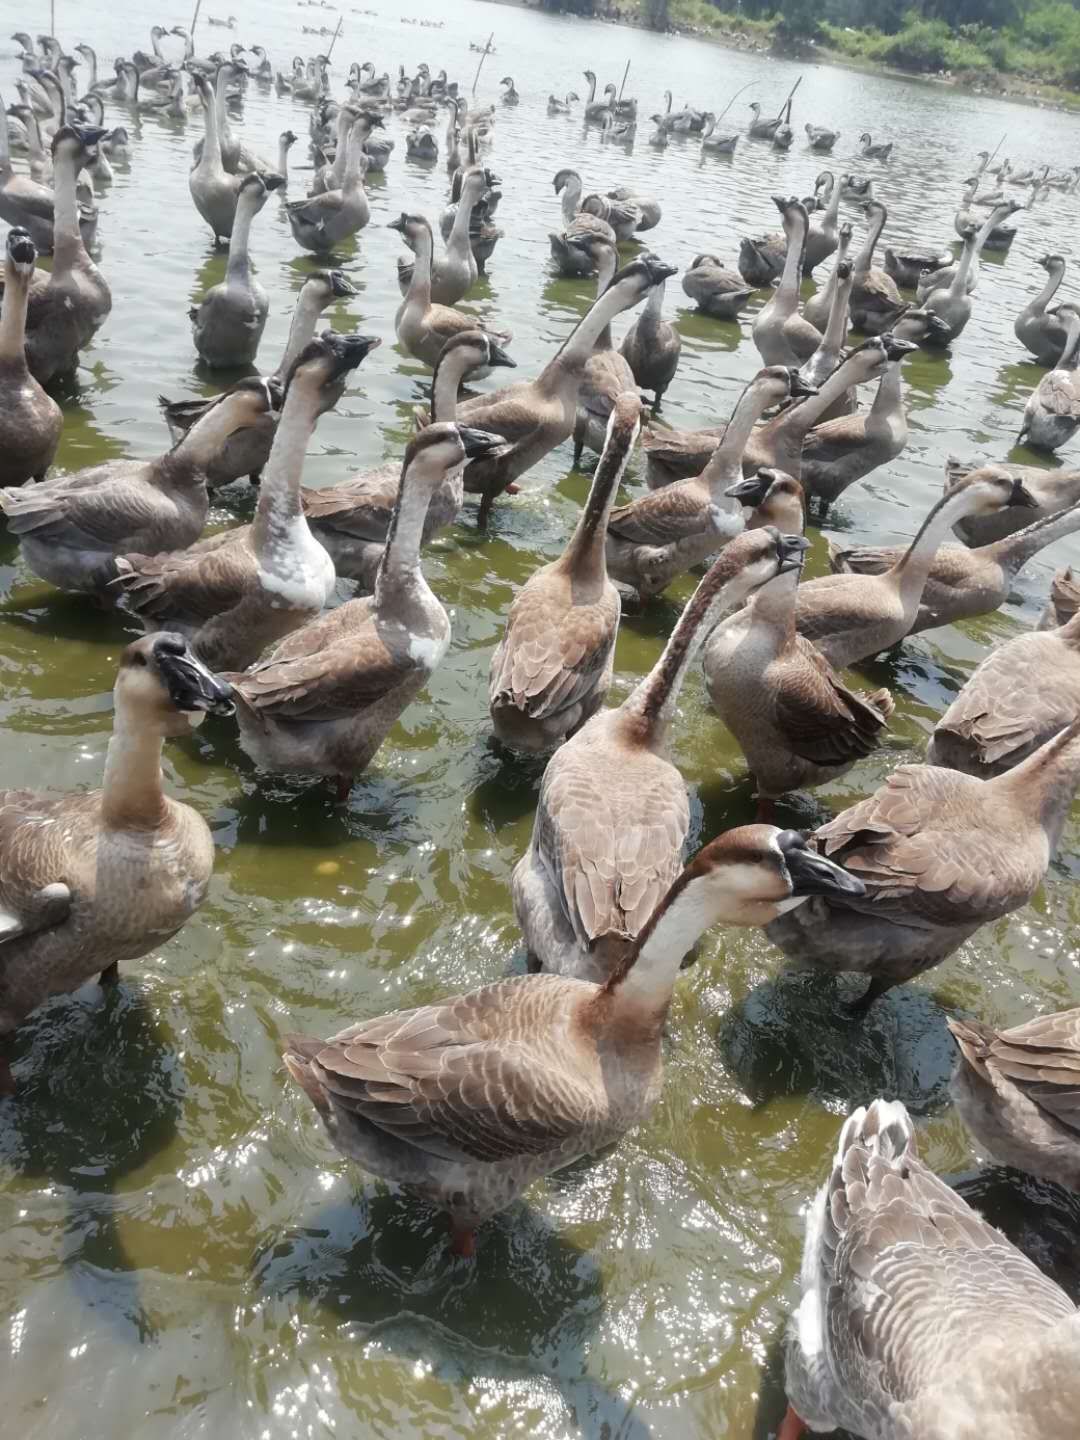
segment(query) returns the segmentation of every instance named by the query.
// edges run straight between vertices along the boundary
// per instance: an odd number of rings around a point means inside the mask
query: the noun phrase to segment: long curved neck
[[[1065,271],[1063,265],[1054,268],[1048,273],[1048,278],[1043,288],[1025,309],[1024,314],[1028,317],[1040,316],[1044,314],[1049,303],[1056,293],[1062,283]]]
[[[8,366],[19,365],[24,371],[26,367],[24,344],[26,315],[30,284],[30,275],[21,272],[9,262],[5,268],[5,283],[2,306],[0,310],[0,357]]]
[[[457,205],[447,249],[461,249],[469,247],[469,230],[472,214],[480,194],[481,187],[476,176],[471,173],[464,179],[460,198]]]
[[[1035,555],[1048,545],[1080,530],[1080,505],[1073,505],[1052,514],[1012,534],[980,548],[982,552],[999,563],[1014,576]]]
[[[900,361],[892,361],[887,365],[879,383],[878,389],[870,411],[871,416],[879,416],[901,409],[902,394]]]
[[[589,604],[599,597],[607,578],[605,548],[607,524],[611,509],[633,448],[631,444],[624,444],[622,452],[612,456],[610,447],[597,467],[586,503],[570,540],[556,565],[572,577],[575,603]]]
[[[215,77],[214,108],[219,137],[224,137],[228,126],[227,111],[227,91],[230,75],[226,67],[222,66]]]
[[[319,287],[306,284],[301,291],[295,307],[285,348],[281,359],[271,378],[281,381],[289,372],[297,357],[314,336],[317,323],[324,306]]]
[[[212,462],[228,439],[237,430],[235,411],[226,399],[212,407],[187,431],[166,458],[171,462],[168,468],[177,479],[177,472],[195,471],[200,472]]]
[[[295,376],[288,391],[260,488],[258,504],[253,523],[253,544],[257,554],[276,541],[280,541],[298,521],[303,522],[300,495],[302,471],[308,443],[313,432],[318,411],[317,397],[309,393],[308,383]]]
[[[597,283],[597,301],[603,296],[615,273],[618,260],[613,250],[605,249],[598,264]],[[597,337],[595,344],[595,351],[602,352],[613,349],[613,345],[609,318]]]
[[[701,875],[679,883],[668,895],[661,910],[648,922],[635,947],[607,981],[597,997],[598,1004],[613,1004],[621,1011],[630,1013],[648,1035],[658,1041],[683,959],[717,918],[715,899],[708,892],[708,883]]]
[[[791,313],[797,308],[801,281],[806,240],[806,223],[800,213],[795,219],[788,236],[784,266],[779,287],[774,297],[774,306]]]
[[[956,521],[971,513],[969,506],[969,493],[964,487],[950,492],[931,509],[909,547],[887,573],[898,585],[901,595],[907,600],[914,591],[915,604],[921,595],[931,568],[935,555]]]
[[[278,171],[287,181],[288,175],[288,161],[290,146],[289,142],[283,139],[279,139],[278,150]]]
[[[343,181],[348,153],[348,141],[351,119],[348,111],[343,106],[338,114],[336,124],[336,146],[334,160],[330,168],[331,183],[326,187],[329,189],[340,188]]]
[[[249,243],[251,226],[257,212],[253,202],[248,198],[249,192],[243,193],[237,206],[229,247],[226,275],[227,282],[246,282],[250,277],[250,266]]]
[[[732,414],[721,441],[714,451],[702,473],[702,478],[712,493],[717,504],[727,499],[720,494],[725,487],[741,478],[743,456],[755,424],[768,404],[764,389],[752,380],[740,397]]]
[[[10,140],[6,108],[0,96],[0,176],[9,176],[12,172],[10,148]]]
[[[838,223],[841,187],[834,178],[832,185],[826,209],[821,221],[821,227],[823,231],[829,234],[835,233]]]
[[[954,298],[966,294],[968,277],[976,256],[978,245],[978,241],[969,237],[965,241],[963,250],[952,282],[951,291]]]
[[[368,132],[368,126],[358,121],[350,130],[346,150],[347,159],[342,185],[342,189],[354,189],[361,184],[362,174],[362,161],[364,141]]]
[[[564,186],[561,199],[564,222],[568,225],[572,222],[578,212],[582,191],[582,182],[579,176],[571,175]]]
[[[62,149],[58,154],[54,164],[54,271],[68,268],[79,258],[86,258],[78,222],[77,181],[77,167],[72,157]]]
[[[826,328],[818,351],[825,356],[838,358],[846,339],[849,314],[849,301],[854,282],[854,275],[852,271],[845,280],[837,280],[833,293]]]
[[[883,212],[876,211],[873,218],[869,223],[866,237],[854,263],[855,275],[865,275],[871,268],[876,247],[885,223],[885,216]]]
[[[683,611],[657,663],[619,708],[624,730],[633,736],[635,742],[653,751],[662,748],[666,742],[680,691],[686,675],[711,628],[711,623],[720,607],[723,587],[703,581]]]
[[[544,381],[561,372],[582,370],[586,362],[600,344],[600,338],[609,328],[614,317],[628,307],[624,292],[617,286],[609,289],[597,299],[556,355],[543,370],[537,380]]]
[[[44,162],[45,157],[40,128],[32,106],[27,106],[25,113],[25,126],[27,134],[28,153],[31,160],[39,162]]]
[[[456,419],[457,403],[461,385],[466,374],[481,362],[475,352],[464,346],[452,350],[446,358],[439,357],[433,374],[431,399],[432,419],[435,423],[452,422]]]
[[[772,632],[774,650],[779,651],[789,642],[794,643],[796,632],[796,594],[801,572],[796,569],[781,573],[756,591],[748,603],[751,625],[756,628],[765,627]]]
[[[791,436],[793,440],[803,437],[825,412],[843,396],[861,378],[851,358],[834,371],[822,385],[817,394],[804,399],[769,422],[768,428],[775,434],[780,433]]]
[[[424,525],[433,491],[431,487],[411,479],[406,469],[402,475],[389,525],[383,554],[376,577],[374,596],[377,610],[404,592],[413,594],[419,589],[430,593],[419,564]]]
[[[204,96],[203,101],[205,132],[203,151],[200,164],[203,169],[220,173],[223,169],[221,157],[221,141],[217,113],[216,95],[207,102]]]
[[[420,228],[416,241],[414,253],[415,257],[412,278],[407,297],[406,303],[417,303],[425,310],[431,306],[431,272],[433,241],[430,229],[425,226]]]
[[[103,782],[102,819],[109,829],[156,829],[165,819],[166,807],[161,770],[162,734],[151,725],[147,725],[122,704],[118,703],[106,758]]]

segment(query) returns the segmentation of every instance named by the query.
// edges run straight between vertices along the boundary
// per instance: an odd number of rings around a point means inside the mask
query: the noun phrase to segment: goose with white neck
[[[853,271],[853,262],[848,262],[848,253],[853,235],[853,226],[846,221],[838,230],[834,263],[825,285],[818,288],[812,296],[803,303],[803,317],[824,334],[832,311],[842,264],[846,264]],[[845,313],[845,329],[847,317]]]
[[[349,601],[297,629],[243,675],[233,675],[242,747],[262,770],[321,774],[336,781],[339,801],[346,800],[355,777],[364,771],[402,712],[421,690],[445,654],[450,643],[450,620],[427,584],[419,562],[427,507],[452,470],[460,471],[470,453],[476,455],[499,443],[499,437],[456,424],[434,423],[411,441],[405,453],[396,500],[372,596]]]
[[[1056,367],[1045,375],[1026,403],[1017,443],[1048,451],[1055,451],[1070,440],[1080,426],[1080,308],[1072,304],[1062,304],[1058,312],[1068,324],[1066,343]]]
[[[1080,1398],[1075,1357],[1080,1340],[1080,1315],[1067,1295],[918,1158],[912,1122],[901,1102],[880,1100],[854,1111],[843,1125],[831,1174],[809,1210],[802,1267],[802,1300],[788,1332],[786,1382],[790,1406],[777,1440],[799,1440],[808,1424],[816,1431],[846,1430],[870,1440],[970,1440],[1043,1440],[1069,1434]]]
[[[910,634],[935,555],[954,522],[963,516],[992,513],[1007,506],[1033,507],[1034,502],[1021,481],[1002,476],[988,475],[967,481],[937,502],[928,514],[914,539],[893,565],[879,574],[835,574],[818,577],[798,587],[797,626],[800,633],[813,642],[832,665],[839,670],[891,648]]]
[[[46,284],[33,284],[28,305],[26,328],[26,358],[32,376],[43,385],[59,375],[68,374],[76,367],[80,350],[88,344],[111,312],[112,296],[108,285],[86,250],[78,220],[77,174],[92,155],[102,131],[65,126],[57,131],[52,143],[55,179],[55,221],[53,243],[54,264]]]
[[[335,574],[330,556],[309,531],[300,502],[302,470],[307,445],[325,405],[327,391],[338,394],[342,378],[381,342],[377,338],[326,331],[301,352],[287,380],[284,404],[260,492],[254,522],[205,539],[185,551],[153,556],[133,553],[117,558],[117,584],[127,607],[151,629],[172,628],[189,635],[196,651],[217,668],[242,668],[255,662],[266,647],[320,614],[334,592]]]
[[[846,260],[837,261],[834,277],[831,277],[832,297],[828,317],[817,348],[799,369],[800,377],[816,391],[823,385],[842,362],[847,336],[850,293],[854,280],[852,263]],[[858,404],[856,394],[853,389],[841,396],[831,413],[826,413],[819,426],[840,415],[850,414]]]
[[[55,456],[63,425],[62,411],[31,374],[27,361],[25,343],[27,308],[37,252],[27,231],[13,227],[7,235],[2,306],[0,310],[0,484],[18,486],[31,479],[42,481]]]
[[[980,546],[942,544],[937,551],[928,575],[911,634],[991,613],[1007,600],[1019,573],[1031,559],[1049,545],[1080,530],[1080,504],[1074,504],[1063,510],[1038,519],[1020,530]],[[878,575],[895,564],[903,552],[903,547],[842,547],[829,542],[829,558],[832,571]],[[1038,511],[1025,509],[1023,513],[1029,517]]]
[[[618,708],[599,712],[554,754],[544,773],[531,843],[513,873],[511,886],[515,912],[531,956],[543,969],[584,979],[605,980],[632,949],[635,939],[678,873],[690,819],[685,781],[667,754],[681,683],[722,611],[736,605],[785,567],[800,564],[805,541],[763,529],[739,535],[720,553],[682,613],[657,664]]]
[[[587,448],[596,453],[602,451],[606,436],[608,422],[618,395],[636,388],[635,376],[627,360],[615,349],[609,324],[602,329],[595,342],[592,354],[586,363],[579,391],[574,433],[573,467],[579,468],[583,450]],[[598,251],[597,268],[597,301],[601,298],[612,281],[618,265],[618,255],[615,247],[596,237],[578,242]]]
[[[850,303],[852,327],[869,335],[879,335],[891,328],[907,308],[894,281],[884,271],[873,266],[874,252],[888,219],[887,209],[881,202],[869,201],[863,207],[867,222],[867,236],[854,261],[855,282]]]
[[[313,533],[332,556],[338,575],[355,581],[364,592],[371,593],[397,501],[401,472],[400,463],[391,460],[336,485],[320,489],[308,488],[302,492],[303,509]],[[498,367],[515,367],[513,359],[483,330],[465,331],[447,341],[432,376],[430,418],[439,423],[450,423],[456,419],[459,389],[467,376]],[[456,521],[465,495],[461,467],[450,467],[441,486],[431,495],[425,515],[422,542],[426,546],[436,534]]]
[[[787,245],[784,266],[779,285],[756,318],[753,327],[753,339],[765,365],[799,367],[814,354],[821,342],[822,334],[799,314],[799,297],[803,271],[803,254],[806,241],[808,219],[805,207],[797,200],[774,196],[773,201],[781,213]]]
[[[539,754],[550,751],[580,729],[602,705],[612,680],[615,642],[621,614],[620,593],[607,574],[604,551],[607,522],[615,496],[639,435],[641,402],[635,393],[618,396],[609,424],[607,439],[587,500],[573,534],[560,558],[536,571],[517,594],[508,615],[505,631],[492,659],[489,681],[489,709],[495,734],[504,745],[521,752]]]
[[[1080,710],[1080,618],[1075,616],[1058,629],[1017,635],[985,656],[935,726],[927,752],[927,762],[984,778],[1004,774],[1070,725]]]
[[[901,319],[896,331],[883,338],[891,357],[878,383],[877,393],[869,412],[835,415],[816,424],[806,435],[803,447],[800,478],[809,501],[816,499],[819,504],[819,514],[822,519],[831,504],[852,485],[893,460],[904,450],[909,435],[901,381],[901,364],[904,356],[919,350],[915,343],[899,338],[898,332],[905,322]]]
[[[635,259],[618,272],[537,378],[467,401],[459,407],[459,419],[504,436],[506,448],[467,465],[465,475],[465,491],[482,495],[477,523],[485,527],[494,499],[574,431],[578,397],[585,370],[594,348],[616,315],[640,303],[654,287],[677,271],[650,254]]]
[[[963,331],[971,317],[973,306],[969,281],[977,253],[977,235],[971,228],[964,237],[961,258],[953,273],[952,281],[947,288],[936,288],[923,292],[922,306],[938,318],[943,328],[928,339],[938,347],[946,346]]]
[[[398,220],[390,222],[388,227],[401,233],[416,256],[409,289],[395,316],[395,329],[398,341],[412,355],[434,369],[445,345],[452,337],[484,327],[476,319],[448,306],[431,303],[431,270],[433,251],[433,239],[430,223],[422,215],[402,213]],[[507,344],[512,337],[506,332],[491,331],[492,339]]]
[[[235,217],[230,240],[225,280],[210,289],[199,304],[190,311],[195,347],[204,363],[213,368],[233,368],[254,364],[269,310],[269,299],[265,290],[254,277],[249,248],[251,224],[265,205],[269,192],[260,176],[253,173],[244,176],[240,186]]]
[[[810,393],[793,369],[774,367],[762,369],[742,392],[723,437],[700,474],[651,491],[613,512],[608,525],[606,552],[608,570],[614,579],[632,588],[643,602],[662,592],[675,578],[707,560],[744,528],[741,503],[729,496],[729,488],[739,482],[743,473],[743,456],[754,426],[765,410]]]
[[[0,884],[0,1035],[7,1036],[50,996],[74,991],[98,974],[104,982],[117,979],[117,964],[149,954],[178,932],[206,897],[213,866],[213,843],[208,826],[195,810],[168,797],[162,788],[161,751],[165,739],[189,734],[205,713],[232,714],[229,689],[192,656],[180,636],[164,634],[138,640],[123,651],[114,691],[115,719],[107,754],[102,790],[56,795],[25,790],[0,791],[0,845],[6,860]],[[8,1057],[0,1058],[0,1091],[10,1093],[15,1088]]]
[[[1066,262],[1060,254],[1045,255],[1037,262],[1047,273],[1047,281],[1043,288],[1020,313],[1014,327],[1017,338],[1035,357],[1038,362],[1054,368],[1061,359],[1067,339],[1067,323],[1057,310],[1048,311],[1047,307],[1056,295],[1064,279]]]
[[[334,1147],[371,1173],[398,1184],[449,1215],[455,1252],[474,1255],[476,1227],[512,1203],[533,1181],[613,1144],[648,1117],[662,1090],[664,1025],[682,960],[711,925],[754,926],[822,891],[860,888],[841,869],[809,856],[801,836],[769,826],[747,826],[726,833],[704,848],[663,895],[618,969],[602,985],[554,975],[521,975],[427,1006],[358,1022],[327,1040],[285,1036],[284,1064],[319,1112]]]
[[[201,419],[166,453],[148,461],[112,460],[29,487],[0,491],[0,505],[10,533],[18,537],[25,562],[33,572],[62,590],[107,595],[116,573],[115,557],[131,552],[151,554],[183,548],[196,541],[205,527],[209,509],[206,468],[211,458],[234,437],[260,425],[271,410],[271,397],[264,381],[245,380],[209,404]]]
[[[979,268],[979,256],[996,228],[1006,219],[1023,207],[1010,201],[995,206],[982,226],[965,227],[961,234],[965,247],[959,262],[948,264],[942,268],[924,271],[917,284],[917,294],[920,304],[925,304],[930,294],[939,290],[954,290],[958,273],[963,268],[963,287],[959,293],[972,294],[977,287]],[[974,250],[970,258],[966,257],[966,245],[969,228],[974,230]]]
[[[265,377],[275,404],[257,422],[228,436],[206,468],[207,484],[213,489],[247,476],[256,484],[268,460],[278,419],[280,401],[285,379],[297,357],[314,337],[319,317],[332,301],[354,296],[356,292],[340,270],[309,274],[298,296],[285,349],[275,370]],[[172,401],[159,396],[158,401],[173,440],[178,441],[216,402],[216,397],[208,400]],[[329,394],[327,409],[341,397]]]
[[[722,620],[709,637],[703,653],[703,670],[711,704],[740,746],[754,778],[760,818],[765,820],[772,801],[791,791],[814,787],[837,778],[877,748],[895,704],[887,688],[871,693],[851,691],[816,648],[795,630],[796,594],[801,570],[791,567],[757,590],[742,609]]]
[[[866,1008],[894,985],[907,981],[945,960],[982,926],[1026,905],[1042,883],[1080,781],[1080,720],[1074,723],[1006,773],[986,780],[932,765],[902,765],[873,795],[849,808],[810,836],[813,849],[842,863],[866,883],[866,897],[808,905],[803,914],[782,917],[768,927],[769,936],[798,966],[830,973],[860,972],[873,980],[857,1008]]]
[[[556,194],[561,195],[562,212],[564,227],[561,233],[549,235],[551,253],[561,274],[569,277],[589,275],[595,272],[597,257],[591,249],[581,247],[574,242],[596,236],[606,240],[613,245],[618,241],[613,227],[606,221],[581,209],[583,182],[578,172],[564,168],[555,175],[553,183]]]

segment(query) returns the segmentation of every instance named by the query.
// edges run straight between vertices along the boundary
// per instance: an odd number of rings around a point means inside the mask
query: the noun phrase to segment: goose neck
[[[432,381],[431,401],[432,419],[435,423],[452,422],[456,419],[458,397],[461,385],[466,375],[482,361],[470,347],[462,346],[453,348],[446,357],[440,356],[436,364]]]
[[[12,173],[12,168],[10,146],[10,140],[6,108],[0,96],[0,176],[6,177]]]
[[[605,248],[598,264],[597,285],[597,300],[599,301],[607,289],[616,271],[617,257],[612,249]],[[613,349],[610,318],[596,337],[595,351],[608,351]]]
[[[77,173],[75,161],[65,149],[61,149],[54,163],[54,271],[68,268],[80,253],[84,252],[78,220]]]
[[[620,707],[624,730],[637,746],[655,751],[662,750],[666,743],[683,683],[721,608],[723,587],[710,589],[703,581],[683,611],[658,661]]]
[[[366,127],[362,121],[357,121],[350,130],[346,150],[346,162],[342,188],[347,189],[354,188],[360,185],[362,178],[362,162],[364,141],[367,133]]]
[[[417,303],[425,310],[429,308],[431,303],[431,276],[433,241],[430,228],[422,226],[416,239],[414,253],[415,257],[411,282],[406,303]]]
[[[402,474],[375,585],[375,607],[380,611],[394,597],[405,594],[432,594],[422,573],[420,554],[424,526],[431,498],[442,479],[450,479],[449,474],[435,483],[427,483],[410,474],[407,467]]]
[[[854,267],[856,274],[863,275],[868,272],[872,265],[875,250],[885,223],[885,214],[879,210],[874,212],[873,218],[868,221],[867,233],[862,246],[857,256]]]
[[[767,404],[766,389],[755,380],[746,386],[735,407],[721,442],[714,451],[702,473],[702,478],[716,499],[720,498],[717,493],[741,478],[743,456],[755,425]]]
[[[161,771],[162,734],[118,699],[113,731],[108,747],[103,780],[102,819],[110,830],[155,830],[162,824],[167,813]]]
[[[1027,562],[1048,545],[1080,530],[1080,505],[1072,505],[982,548],[984,552],[1015,575]]]
[[[1044,286],[1037,296],[1029,303],[1025,313],[1029,316],[1040,316],[1045,314],[1048,305],[1062,284],[1064,273],[1064,267],[1056,267],[1048,273],[1048,277]]]
[[[248,278],[250,271],[250,261],[249,246],[251,227],[257,210],[250,190],[244,190],[236,210],[229,246],[226,276],[228,282],[242,281]]]
[[[582,191],[582,180],[576,175],[572,175],[567,181],[563,187],[561,199],[563,219],[566,225],[570,225],[578,212]]]
[[[777,298],[782,297],[797,304],[800,283],[802,274],[807,231],[806,221],[803,213],[797,212],[787,243],[784,266]]]
[[[299,295],[292,319],[285,349],[278,365],[271,378],[279,382],[284,380],[298,356],[314,336],[319,316],[325,306],[318,287],[306,283]]]
[[[707,929],[717,920],[717,907],[705,877],[697,876],[685,881],[678,881],[649,921],[630,954],[605,985],[597,999],[613,1004],[622,1016],[632,1015],[641,1023],[644,1038],[659,1038],[683,960]]]
[[[8,365],[21,365],[25,370],[25,326],[30,283],[30,276],[21,272],[9,262],[5,269],[5,285],[0,315],[0,358]]]
[[[613,435],[597,467],[586,503],[559,563],[575,584],[575,603],[592,603],[602,590],[607,579],[605,551],[607,526],[612,506],[633,449],[632,443]]]
[[[889,362],[879,382],[878,389],[870,413],[876,417],[901,409],[902,399],[901,372],[900,360]]]
[[[253,525],[253,543],[257,553],[281,538],[302,516],[300,493],[302,472],[308,443],[313,432],[318,412],[318,387],[299,374],[294,376],[286,397],[263,478]]]
[[[455,213],[449,242],[447,248],[467,248],[469,244],[469,229],[472,214],[482,189],[482,179],[471,171],[463,182],[461,194]]]
[[[889,572],[898,583],[903,594],[914,589],[917,600],[921,594],[936,554],[955,522],[972,513],[970,492],[962,488],[948,493],[933,506],[908,548]]]
[[[837,280],[833,292],[825,331],[819,349],[825,351],[828,355],[838,357],[846,339],[850,298],[854,276],[850,274],[846,280]]]
[[[574,371],[581,370],[596,348],[601,348],[601,338],[607,330],[610,345],[610,324],[614,317],[635,302],[626,300],[625,292],[619,285],[608,289],[596,299],[588,312],[579,322],[560,350],[541,374],[545,377],[552,368]]]

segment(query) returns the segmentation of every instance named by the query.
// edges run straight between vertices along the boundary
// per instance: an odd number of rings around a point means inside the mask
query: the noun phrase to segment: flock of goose
[[[99,81],[94,50],[78,45],[92,82],[78,99],[74,55],[24,34],[20,102],[0,122],[0,215],[8,224],[0,349],[0,507],[30,569],[59,588],[119,605],[146,630],[122,654],[103,788],[78,795],[9,791],[0,796],[0,1032],[9,1035],[44,1000],[149,952],[179,930],[205,897],[214,857],[207,824],[162,791],[161,746],[210,715],[234,720],[258,770],[326,776],[343,798],[448,651],[451,621],[423,574],[423,548],[476,495],[479,525],[537,462],[566,440],[599,456],[586,503],[559,559],[535,571],[512,602],[487,685],[491,727],[503,746],[547,759],[531,843],[513,874],[513,899],[533,971],[435,1004],[357,1022],[328,1039],[288,1036],[284,1060],[341,1152],[449,1213],[456,1250],[471,1255],[474,1230],[540,1177],[616,1141],[648,1115],[661,1089],[663,1028],[681,965],[705,930],[720,924],[760,927],[795,966],[868,978],[854,1011],[948,958],[981,927],[1027,904],[1043,881],[1080,778],[1080,589],[1062,573],[1043,621],[986,658],[936,725],[925,763],[899,766],[878,790],[805,837],[769,823],[774,799],[836,778],[879,745],[894,705],[889,691],[855,692],[838,673],[901,643],[908,634],[995,610],[1030,557],[1080,526],[1080,473],[997,464],[959,467],[906,548],[830,547],[833,574],[801,582],[806,519],[902,452],[908,436],[901,371],[906,355],[959,341],[973,312],[981,251],[1011,243],[1009,183],[1074,191],[1079,173],[1019,174],[983,155],[955,216],[962,253],[875,253],[889,220],[874,177],[822,173],[812,198],[776,196],[780,230],[743,241],[737,271],[703,254],[682,275],[683,290],[705,314],[730,319],[759,287],[775,285],[752,330],[762,365],[723,426],[691,433],[642,422],[643,389],[658,408],[679,373],[680,337],[663,312],[672,266],[637,245],[661,217],[658,200],[629,188],[590,194],[573,168],[553,177],[562,215],[550,251],[560,273],[596,276],[596,300],[536,377],[462,398],[462,384],[514,364],[511,338],[457,310],[495,251],[501,182],[488,162],[498,116],[425,67],[397,79],[354,64],[335,102],[325,55],[276,76],[259,46],[199,59],[190,33],[154,27],[152,44]],[[790,1331],[785,1439],[841,1425],[864,1437],[1050,1437],[1076,1424],[1080,1316],[1065,1295],[921,1163],[904,1106],[880,1099],[850,1115],[807,1226],[802,1300]],[[48,479],[64,419],[48,387],[68,373],[111,312],[110,286],[90,255],[98,220],[91,182],[131,156],[127,130],[103,126],[104,110],[149,107],[205,121],[188,182],[195,209],[229,250],[226,276],[191,313],[195,349],[209,367],[256,366],[268,305],[249,258],[254,223],[272,191],[288,186],[289,129],[273,162],[249,151],[229,110],[249,83],[310,102],[314,183],[286,206],[293,239],[328,264],[304,282],[282,360],[208,400],[162,401],[173,444],[150,461],[114,461]],[[370,220],[363,177],[391,161],[390,124],[404,118],[409,154],[436,162],[441,110],[451,203],[437,222],[407,211],[392,223],[413,256],[399,266],[398,343],[432,370],[431,400],[401,458],[321,491],[301,485],[307,442],[379,338],[316,332],[321,312],[352,289],[332,259]],[[959,1051],[954,1096],[976,1139],[997,1158],[1080,1190],[1080,1009],[999,1031],[973,1018],[949,1021]],[[700,656],[712,706],[743,750],[759,792],[760,822],[720,834],[686,866],[687,786],[667,753],[681,685]],[[1016,336],[1048,370],[1024,410],[1027,442],[1055,450],[1080,428],[1080,308],[1053,302],[1066,261],[1049,255],[1046,284],[1016,320]],[[657,663],[618,707],[605,708],[623,597],[646,603],[688,572],[703,572]],[[204,538],[211,490],[247,476],[259,485],[254,521]],[[589,73],[584,115],[614,143],[636,122],[637,105]],[[670,93],[656,130],[723,149],[713,112],[672,111]],[[748,141],[791,144],[790,104],[770,121],[753,105]],[[649,488],[625,505],[614,503],[641,435]],[[893,147],[862,135],[860,157],[883,167]],[[803,305],[802,279],[831,260],[829,280]],[[809,152],[830,152],[837,132],[807,125]],[[330,607],[336,579],[355,581],[356,598]],[[611,322],[643,305],[618,349]],[[170,33],[185,44],[176,64],[160,48]],[[856,387],[873,383],[877,398],[861,412]],[[507,75],[500,103],[522,99]]]

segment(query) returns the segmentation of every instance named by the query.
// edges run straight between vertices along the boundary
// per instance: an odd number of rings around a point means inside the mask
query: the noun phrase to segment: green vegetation
[[[741,35],[746,42],[782,48],[821,47],[858,62],[875,63],[920,74],[948,74],[965,80],[995,84],[1047,84],[1080,92],[1080,0],[743,0],[736,15],[720,5],[736,8],[733,0],[607,0],[538,0],[544,8],[631,19],[656,29],[674,28],[704,34]]]

